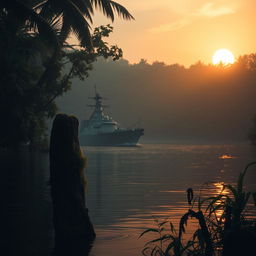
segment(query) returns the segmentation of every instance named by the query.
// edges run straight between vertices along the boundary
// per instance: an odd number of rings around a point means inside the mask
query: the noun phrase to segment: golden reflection
[[[221,193],[225,191],[223,191],[224,185],[224,183],[222,182],[215,182],[217,183],[213,183],[215,190],[216,195],[220,194]]]
[[[222,154],[224,155],[219,156],[219,159],[234,159],[235,157],[231,155],[227,154]]]
[[[215,194],[218,195],[222,194],[223,195],[228,195],[229,193],[229,191],[225,189],[224,188],[224,183],[222,182],[216,182],[218,183],[213,183],[213,184],[215,188]],[[216,218],[217,216],[218,220],[221,218],[224,212],[224,210],[222,209],[217,209],[216,211],[215,209]],[[217,200],[215,203],[217,207],[219,205],[223,202],[220,200]]]
[[[145,211],[139,212],[134,208],[129,215],[121,219],[116,223],[112,225],[119,232],[124,235],[127,234],[127,230],[129,230],[134,234],[138,236],[144,231],[148,228],[156,228],[158,224],[165,221],[163,233],[171,233],[170,225],[170,221],[171,222],[177,234],[179,230],[179,226],[181,217],[190,209],[186,201],[182,200],[175,204],[159,204],[157,208]],[[210,196],[226,195],[230,193],[228,190],[224,188],[224,182],[212,182],[206,186],[209,188],[201,190],[201,200]],[[190,240],[193,236],[194,232],[200,227],[197,219],[193,218],[189,218],[185,227],[186,232],[183,234],[182,239],[183,242]],[[223,207],[217,208],[215,207],[224,203],[220,200],[218,200],[214,203],[213,207],[214,209],[210,217],[213,222],[220,221],[223,217]],[[142,244],[157,238],[157,234],[153,232],[149,232],[139,241]],[[204,212],[208,205],[203,203],[201,210]],[[197,203],[195,203],[193,210],[198,212]],[[180,193],[180,190],[170,190],[169,192],[176,192]]]

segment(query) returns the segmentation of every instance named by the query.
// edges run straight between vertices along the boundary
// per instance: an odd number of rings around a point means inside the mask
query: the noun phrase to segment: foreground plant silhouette
[[[187,189],[187,197],[189,206],[189,210],[181,217],[179,225],[179,232],[177,233],[171,221],[166,221],[160,222],[155,218],[156,227],[148,229],[141,233],[140,238],[148,233],[155,233],[158,237],[146,243],[142,252],[143,255],[162,256],[180,256],[184,255],[189,256],[195,255],[200,256],[214,256],[221,255],[225,256],[246,255],[255,248],[256,236],[256,218],[246,218],[246,207],[251,196],[256,207],[256,192],[247,192],[243,190],[244,178],[249,167],[256,164],[256,162],[252,162],[246,166],[245,170],[239,175],[236,187],[229,184],[224,184],[221,192],[216,196],[210,197],[203,199],[199,196],[194,198],[192,188]],[[181,237],[185,232],[185,228],[190,217],[196,219],[199,225],[192,235],[192,237],[186,241]]]

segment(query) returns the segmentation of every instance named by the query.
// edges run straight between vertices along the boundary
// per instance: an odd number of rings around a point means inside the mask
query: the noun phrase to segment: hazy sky
[[[132,14],[136,19],[133,21],[124,21],[118,18],[114,22],[114,32],[111,36],[110,42],[118,44],[124,51],[124,58],[128,59],[131,63],[137,62],[142,58],[147,59],[150,63],[156,60],[165,62],[169,64],[178,63],[188,66],[200,60],[206,63],[211,62],[211,58],[214,51],[220,48],[226,48],[232,51],[235,57],[249,53],[256,52],[256,32],[255,34],[256,20],[255,14],[256,6],[256,0],[250,0],[156,0],[118,0],[116,1],[125,6]],[[102,24],[112,23],[102,16],[97,14],[94,19],[94,26]]]

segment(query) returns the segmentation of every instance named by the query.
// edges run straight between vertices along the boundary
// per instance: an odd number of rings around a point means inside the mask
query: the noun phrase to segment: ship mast
[[[100,114],[103,115],[103,108],[105,108],[109,106],[107,105],[103,105],[102,102],[103,98],[97,91],[96,85],[94,86],[95,88],[95,96],[93,97],[88,97],[89,99],[93,99],[95,100],[95,104],[93,105],[94,104],[89,104],[86,106],[93,107],[94,109],[93,113],[92,115],[96,114]]]

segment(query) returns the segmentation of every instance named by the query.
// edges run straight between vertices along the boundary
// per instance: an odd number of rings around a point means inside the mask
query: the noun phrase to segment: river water
[[[153,227],[155,218],[162,220],[169,218],[176,227],[180,218],[188,208],[186,200],[186,189],[190,187],[194,189],[195,194],[204,194],[208,196],[219,193],[223,182],[234,184],[239,174],[248,163],[256,160],[256,154],[255,149],[247,145],[174,145],[164,144],[158,145],[146,144],[138,147],[87,147],[83,149],[88,159],[88,165],[86,172],[88,182],[87,191],[87,206],[97,234],[96,240],[90,253],[91,256],[135,256],[140,255],[145,242],[153,238],[149,235],[139,239],[140,233],[149,227]],[[2,213],[1,219],[2,223],[0,247],[9,251],[9,255],[44,256],[49,256],[53,246],[53,231],[51,219],[51,202],[49,194],[49,166],[47,154],[35,154],[31,157],[24,153],[14,157],[7,166],[1,165],[1,196]],[[246,189],[256,192],[256,167],[251,167],[245,179]]]

